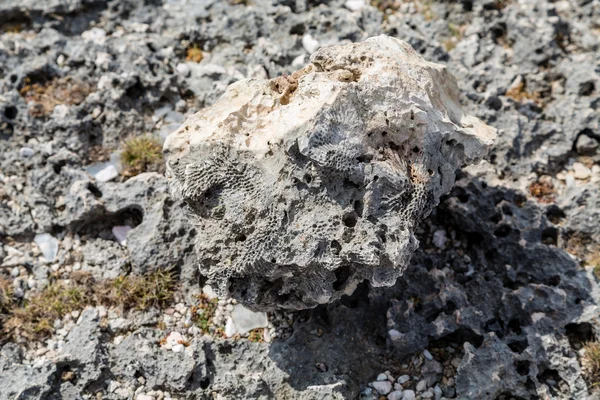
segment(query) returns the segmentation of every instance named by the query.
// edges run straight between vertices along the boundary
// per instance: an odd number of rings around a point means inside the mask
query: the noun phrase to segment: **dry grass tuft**
[[[163,307],[171,301],[173,297],[176,284],[176,279],[171,271],[158,270],[148,275],[143,276],[131,275],[118,277],[112,280],[101,282],[97,287],[96,294],[98,303],[111,306],[119,305],[126,309],[134,309],[143,310],[153,307],[159,308]]]
[[[176,287],[176,279],[171,271],[157,271],[144,276],[122,276],[112,280],[96,281],[89,275],[84,273],[73,274],[71,281],[53,282],[41,291],[33,295],[20,306],[11,301],[3,312],[7,316],[3,329],[0,333],[0,338],[13,338],[24,337],[31,340],[40,340],[52,335],[54,321],[63,318],[69,313],[82,310],[87,306],[103,305],[108,307],[113,306],[118,306],[125,310],[130,309],[144,310],[153,307],[165,307],[173,298]],[[3,284],[0,290],[0,296],[4,297]]]
[[[129,177],[137,175],[141,173],[150,171],[161,172],[164,167],[162,151],[162,146],[158,139],[152,136],[146,135],[144,136],[134,137],[123,142],[123,150],[121,154],[121,161],[125,170],[124,175]]]
[[[526,90],[526,85],[524,80],[523,80],[508,90],[507,89],[506,96],[511,98],[518,102],[523,102],[527,100],[530,100],[534,102],[539,106],[543,106],[543,100],[541,94],[538,92],[530,92]]]
[[[569,253],[578,257],[582,258],[586,257],[585,256],[587,245],[591,243],[591,239],[585,235],[575,232],[568,235],[566,242],[565,250]]]
[[[452,23],[448,23],[448,28],[450,35],[450,37],[442,43],[447,51],[450,51],[455,48],[459,41],[463,38],[466,27],[464,26],[459,26]]]
[[[16,22],[10,22],[2,24],[0,28],[0,32],[16,34],[20,33],[28,28],[28,24],[25,22],[14,21]]]
[[[529,191],[532,196],[538,199],[539,202],[544,203],[550,203],[554,202],[555,198],[556,191],[551,181],[538,181],[532,182],[529,186]]]
[[[15,307],[10,310],[10,317],[8,318],[4,327],[4,331],[10,336],[20,336],[30,339],[42,338],[50,335],[53,331],[53,325],[55,320],[62,318],[70,312],[83,309],[89,301],[85,288],[78,286],[71,287],[65,284],[53,283],[29,299],[23,307]]]
[[[186,52],[186,61],[189,61],[198,63],[202,61],[203,57],[203,53],[201,49],[195,45],[190,47],[189,47]]]
[[[589,342],[584,345],[584,349],[585,353],[581,361],[583,369],[588,381],[592,387],[598,387],[600,384],[600,342]]]
[[[75,105],[81,104],[92,91],[91,86],[84,82],[70,77],[63,77],[47,82],[44,84],[30,82],[29,78],[25,78],[25,85],[20,89],[20,93],[25,99],[27,103],[35,102],[34,106],[29,109],[30,114],[34,117],[41,117],[50,115],[56,106],[60,104]]]
[[[11,309],[13,302],[13,287],[10,281],[4,278],[0,277],[0,315],[7,313]]]
[[[600,245],[592,240],[592,238],[587,235],[577,232],[568,234],[564,248],[569,253],[578,257],[583,260],[584,266],[591,267],[595,275],[600,279]]]
[[[384,13],[388,12],[393,12],[397,11],[400,7],[401,6],[401,2],[397,0],[372,0],[371,5],[379,10]]]

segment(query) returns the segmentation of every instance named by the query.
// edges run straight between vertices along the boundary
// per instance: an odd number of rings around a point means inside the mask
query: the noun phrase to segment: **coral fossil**
[[[478,162],[486,153],[496,136],[496,131],[478,119],[463,113],[458,103],[458,89],[454,78],[444,66],[424,61],[406,42],[380,35],[351,45],[322,48],[312,55],[310,64],[292,75],[271,80],[245,80],[233,83],[215,104],[190,117],[182,127],[168,137],[164,147],[168,175],[174,195],[184,199],[198,228],[199,268],[221,295],[230,295],[254,310],[267,310],[278,306],[291,309],[307,308],[332,301],[353,292],[358,283],[366,279],[376,286],[391,286],[403,272],[417,244],[413,231],[415,224],[428,214],[453,184],[455,169],[467,163]]]

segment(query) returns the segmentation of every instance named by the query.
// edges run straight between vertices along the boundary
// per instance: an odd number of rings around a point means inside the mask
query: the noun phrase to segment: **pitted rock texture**
[[[169,136],[165,144],[168,174],[174,194],[184,200],[198,225],[199,265],[202,273],[222,295],[230,295],[253,309],[268,309],[277,306],[292,309],[303,309],[330,302],[353,292],[358,283],[367,278],[374,286],[391,286],[404,271],[418,243],[412,228],[437,205],[440,196],[451,189],[456,169],[465,164],[477,162],[485,155],[496,135],[495,130],[476,118],[463,113],[459,106],[457,82],[444,66],[427,62],[405,42],[383,35],[350,45],[324,48],[311,55],[311,64],[291,75],[269,80],[243,80],[232,85],[214,105],[190,117],[181,128]]]

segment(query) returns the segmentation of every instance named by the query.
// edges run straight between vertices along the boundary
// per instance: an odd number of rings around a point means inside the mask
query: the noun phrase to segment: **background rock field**
[[[0,0],[0,399],[390,399],[596,399],[600,375],[600,286],[600,0],[371,0]],[[453,189],[415,232],[420,244],[405,273],[392,288],[374,288],[362,282],[352,296],[305,311],[253,313],[232,300],[218,299],[197,270],[196,227],[189,222],[181,201],[170,198],[161,153],[162,141],[190,115],[214,103],[230,84],[244,78],[272,78],[301,69],[319,47],[357,42],[382,33],[405,40],[427,60],[444,64],[457,78],[465,111],[498,129],[498,139],[484,161],[459,172]]]

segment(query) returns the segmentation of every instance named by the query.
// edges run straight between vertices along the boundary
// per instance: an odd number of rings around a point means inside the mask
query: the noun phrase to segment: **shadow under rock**
[[[289,375],[288,383],[296,390],[304,390],[311,386],[330,386],[322,389],[332,392],[338,392],[345,398],[356,398],[359,392],[360,385],[372,378],[373,371],[378,371],[390,364],[386,357],[386,321],[385,314],[388,305],[386,299],[370,299],[369,294],[369,287],[363,283],[358,287],[353,296],[345,297],[336,303],[301,312],[294,325],[294,333],[288,340],[274,342],[269,349],[269,357],[276,363],[278,367]]]
[[[502,187],[490,187],[479,179],[459,173],[455,187],[450,194],[442,198],[439,206],[418,230],[421,244],[405,274],[390,288],[372,288],[363,283],[352,297],[306,312],[296,321],[292,338],[272,343],[268,354],[279,368],[289,374],[288,384],[301,392],[312,386],[325,385],[345,398],[356,398],[363,386],[385,370],[394,371],[403,361],[427,348],[442,347],[452,342],[462,355],[455,377],[456,385],[453,389],[440,384],[446,397],[495,398],[507,394],[521,398],[535,398],[541,395],[581,397],[588,392],[575,351],[590,335],[576,335],[580,331],[598,331],[598,324],[593,320],[600,291],[590,272],[579,267],[578,262],[556,246],[561,227],[551,223],[547,217],[555,214],[556,205],[545,205],[526,198],[522,193]],[[432,245],[433,230],[446,231],[448,241],[442,250]],[[436,353],[436,361],[446,361]]]

